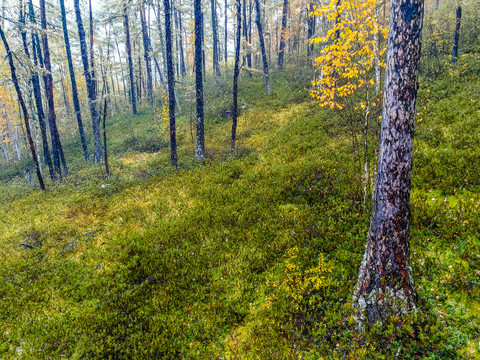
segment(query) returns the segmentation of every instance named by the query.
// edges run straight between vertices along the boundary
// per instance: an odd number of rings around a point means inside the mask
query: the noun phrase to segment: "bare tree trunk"
[[[149,52],[150,54],[151,45],[150,38],[148,34],[145,16],[145,5],[142,0],[140,11],[140,15],[142,28],[142,34],[144,50],[144,56],[146,68],[147,78],[147,96],[149,103],[153,105],[153,88],[152,77],[151,62]]]
[[[97,107],[95,91],[95,86],[91,76],[91,72],[89,70],[88,56],[82,19],[80,9],[79,0],[74,0],[74,4],[79,37],[80,41],[81,55],[89,102],[90,114],[91,114],[94,143],[94,159],[96,163],[100,163],[102,160],[102,150],[100,130],[100,121]]]
[[[264,41],[263,32],[260,15],[260,9],[259,0],[255,0],[256,14],[256,22],[262,56],[264,76],[264,84],[266,88],[267,92],[267,94],[271,94],[271,90],[269,76],[269,70],[267,58],[265,49],[265,45]]]
[[[32,156],[36,171],[36,173],[41,189],[45,191],[45,186],[43,180],[37,155],[36,154],[35,148],[31,134],[28,112],[25,104],[23,98],[16,74],[16,70],[14,65],[12,53],[11,52],[6,38],[2,27],[0,25],[0,36],[2,39],[7,55],[10,67],[11,74],[15,89],[17,93],[18,100],[22,110],[27,134],[28,142]]]
[[[228,4],[227,0],[225,0],[225,2],[224,7],[225,5],[224,12],[224,32],[225,30],[224,37],[225,37],[224,44],[224,55],[225,65],[228,61],[228,13],[227,15],[228,9]]]
[[[31,75],[32,75],[31,79],[34,96],[34,98],[38,116],[38,120],[42,139],[43,153],[44,160],[48,167],[52,181],[55,177],[52,161],[50,154],[47,136],[45,118],[43,107],[41,91],[40,80],[38,73],[34,70],[32,70]],[[39,45],[32,31],[32,53],[34,66],[37,67],[38,63],[36,48]],[[29,59],[30,57],[27,41],[26,33],[23,29],[22,33],[22,37],[25,53]],[[21,24],[25,24],[25,18],[22,11],[20,20]],[[30,10],[33,11],[33,6],[30,1]]]
[[[201,0],[194,0],[195,26],[195,66],[196,88],[196,108],[197,118],[196,125],[197,131],[195,156],[199,161],[203,161],[205,157],[204,130],[204,100],[203,95],[202,62],[202,48],[203,20],[201,8]]]
[[[177,9],[178,16],[179,30],[179,43],[180,63],[180,73],[182,77],[185,77],[186,75],[185,57],[184,56],[183,41],[182,22],[181,11]]]
[[[172,55],[172,36],[171,31],[172,27],[171,23],[171,19],[170,0],[164,0],[165,24],[166,45],[167,63],[167,80],[168,84],[169,106],[170,134],[171,161],[171,165],[175,167],[177,166],[177,157],[176,134],[175,113],[175,109],[174,70]]]
[[[137,114],[137,106],[136,101],[135,86],[133,68],[132,56],[131,52],[130,31],[128,15],[128,9],[127,2],[125,2],[124,7],[124,25],[126,36],[126,47],[128,64],[129,68],[130,88],[130,94],[132,103],[133,113],[134,115]]]
[[[80,104],[78,96],[78,92],[73,64],[71,52],[67,25],[66,20],[66,13],[65,9],[64,0],[60,0],[64,38],[67,58],[72,89],[72,95],[75,113],[76,113],[77,122],[85,161],[88,161],[89,155],[82,121]]]
[[[95,71],[94,50],[94,38],[93,21],[93,17],[91,0],[89,0],[89,24],[90,46],[90,67],[91,77],[95,95],[97,95],[97,91],[96,80]]]
[[[457,62],[458,56],[458,47],[460,32],[461,18],[462,14],[462,10],[461,6],[458,6],[456,12],[456,24],[454,38],[454,44],[452,50],[451,62],[452,64]]]
[[[52,67],[51,69],[50,55],[46,30],[47,30],[47,26],[45,6],[45,0],[40,0],[41,22],[41,26],[43,31],[42,35],[43,49],[43,57],[46,73],[44,77],[47,99],[49,110],[49,115],[48,119],[52,138],[52,146],[54,162],[54,166],[57,173],[61,175],[60,160],[63,166],[66,175],[68,172],[56,123],[56,117],[54,101],[53,88]]]
[[[286,33],[287,23],[288,7],[289,5],[288,0],[284,0],[283,7],[282,22],[282,26],[280,34],[280,41],[278,57],[278,69],[281,70],[283,69],[284,58]]]
[[[220,72],[218,54],[219,54],[218,49],[217,23],[216,14],[216,7],[215,0],[211,0],[211,8],[212,24],[213,46],[213,69],[215,72],[217,77],[220,77]]]
[[[236,36],[235,57],[234,74],[233,83],[233,94],[232,117],[232,123],[231,140],[230,145],[232,151],[235,147],[237,127],[237,123],[238,103],[237,104],[238,88],[239,67],[240,47],[242,22],[241,11],[241,0],[236,0],[236,10],[237,20]]]
[[[417,93],[420,51],[420,42],[423,19],[424,0],[392,0],[391,5],[387,55],[387,70],[385,80],[380,151],[374,205],[365,252],[360,268],[358,281],[354,294],[354,306],[358,311],[357,320],[362,328],[367,319],[369,324],[374,324],[392,315],[401,316],[410,311],[416,311],[416,296],[410,263],[409,221],[410,217],[410,196],[413,141],[416,97]]]

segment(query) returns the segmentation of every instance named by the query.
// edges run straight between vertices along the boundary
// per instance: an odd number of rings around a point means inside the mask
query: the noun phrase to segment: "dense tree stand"
[[[409,234],[411,171],[416,99],[418,80],[420,49],[420,37],[422,28],[424,0],[393,0],[391,5],[387,55],[387,66],[382,117],[380,152],[375,199],[365,253],[360,267],[359,278],[354,294],[354,306],[358,311],[357,320],[361,328],[367,319],[369,324],[373,324],[392,315],[400,316],[416,310],[417,297],[411,272]]]

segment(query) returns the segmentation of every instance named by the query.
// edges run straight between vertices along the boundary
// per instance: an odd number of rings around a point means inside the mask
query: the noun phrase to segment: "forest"
[[[8,0],[0,3],[0,359],[480,359],[480,0]]]

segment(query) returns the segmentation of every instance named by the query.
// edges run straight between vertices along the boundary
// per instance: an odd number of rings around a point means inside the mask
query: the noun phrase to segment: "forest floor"
[[[465,58],[438,80],[422,80],[419,96],[412,185],[411,259],[419,301],[418,312],[402,322],[399,318],[360,333],[355,330],[351,300],[366,239],[371,201],[362,202],[363,117],[351,112],[320,109],[308,95],[308,85],[293,69],[272,76],[273,95],[265,96],[260,75],[241,80],[238,145],[234,153],[228,150],[231,122],[225,117],[230,99],[229,87],[206,85],[207,159],[204,165],[194,163],[191,125],[194,104],[183,105],[179,117],[179,169],[170,169],[167,135],[153,111],[145,107],[137,117],[124,113],[107,119],[112,174],[108,179],[98,167],[71,160],[70,174],[59,184],[49,184],[46,193],[28,184],[12,170],[2,171],[0,190],[0,358],[43,358],[292,359],[480,359],[480,79],[479,58]],[[369,153],[372,174],[378,141],[371,135]],[[80,157],[78,145],[67,145],[67,158]],[[186,104],[190,93],[181,93],[181,104]]]

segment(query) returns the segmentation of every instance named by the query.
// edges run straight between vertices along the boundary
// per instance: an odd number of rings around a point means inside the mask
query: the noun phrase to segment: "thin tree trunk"
[[[134,115],[137,114],[137,106],[136,101],[135,86],[133,68],[132,55],[130,37],[130,29],[129,25],[128,12],[127,14],[128,9],[127,2],[125,2],[124,7],[124,25],[126,36],[126,47],[128,64],[129,68],[130,88],[130,94],[132,103],[133,113]]]
[[[79,0],[74,0],[74,4],[80,44],[82,61],[86,83],[90,112],[92,121],[92,125],[94,141],[94,159],[96,163],[100,163],[102,160],[102,150],[100,130],[100,121],[96,101],[95,89],[89,68],[87,49],[85,38],[85,33],[81,16]]]
[[[415,108],[418,83],[420,44],[423,16],[424,0],[392,0],[391,5],[387,55],[387,69],[385,79],[380,152],[374,204],[365,252],[360,268],[358,280],[354,295],[354,307],[358,310],[357,321],[360,327],[364,327],[364,323],[374,324],[392,315],[400,316],[416,309],[416,296],[410,263],[409,221],[410,217],[410,196],[413,140],[415,117]]]
[[[259,0],[255,0],[256,16],[256,22],[261,50],[262,54],[263,67],[264,77],[264,84],[267,90],[267,94],[271,94],[271,90],[269,76],[269,70],[264,41],[263,32],[261,21]]]
[[[166,45],[167,63],[167,79],[168,85],[169,107],[170,133],[171,162],[171,165],[175,167],[177,166],[177,157],[176,134],[175,113],[175,109],[174,70],[172,55],[172,36],[171,31],[172,27],[171,23],[171,19],[170,0],[164,0],[165,24]]]
[[[161,1],[158,1],[157,8],[157,25],[159,34],[160,42],[160,49],[162,57],[163,67],[165,69],[167,65],[166,54],[164,40],[164,36],[161,24],[162,24],[161,19],[160,12],[161,10],[160,5]],[[165,75],[165,71],[163,74]]]
[[[147,97],[150,104],[153,104],[153,90],[152,75],[151,62],[149,52],[150,54],[151,45],[150,38],[148,34],[145,16],[145,5],[142,0],[140,11],[140,15],[142,27],[142,32],[144,51],[144,56],[146,68],[147,80]]]
[[[53,88],[52,67],[51,69],[50,55],[48,41],[46,30],[47,30],[47,26],[45,6],[45,0],[40,0],[41,26],[43,31],[42,35],[43,49],[43,57],[46,73],[44,77],[49,113],[48,119],[52,138],[52,146],[54,162],[54,166],[57,173],[61,175],[60,162],[63,166],[65,174],[67,174],[68,170],[64,156],[56,122],[56,117],[54,101]]]
[[[203,161],[205,157],[204,132],[204,100],[203,95],[202,62],[202,42],[203,26],[201,4],[201,0],[194,0],[195,26],[195,66],[196,88],[196,110],[197,118],[196,125],[197,129],[196,144],[195,156],[199,161]]]
[[[90,67],[91,77],[95,95],[97,95],[97,91],[96,80],[95,71],[94,50],[94,39],[93,20],[92,5],[91,0],[89,0],[89,24],[90,46]]]
[[[224,44],[224,56],[225,64],[227,64],[228,60],[228,12],[228,4],[227,0],[225,0],[224,17],[224,22],[225,20],[224,27],[225,28],[224,31],[225,31],[224,35],[225,39]]]
[[[28,142],[32,156],[33,161],[35,166],[36,173],[41,189],[45,191],[45,186],[43,180],[37,155],[36,154],[35,148],[31,134],[28,112],[25,104],[23,98],[16,74],[16,70],[14,65],[12,53],[11,52],[6,38],[2,27],[0,25],[0,36],[2,39],[7,55],[10,67],[11,74],[15,89],[17,93],[18,100],[22,110],[27,134]]]
[[[80,104],[78,96],[78,92],[75,74],[73,66],[70,44],[67,25],[66,20],[66,13],[65,9],[64,0],[60,0],[64,38],[67,58],[72,89],[72,95],[75,113],[76,113],[77,122],[85,161],[88,161],[89,155],[82,121]]]
[[[233,90],[233,94],[232,117],[232,126],[230,146],[232,151],[235,147],[237,126],[237,122],[238,102],[237,104],[238,88],[239,67],[240,47],[242,22],[241,11],[241,0],[236,0],[237,14],[236,44],[235,49],[235,63],[234,67]]]
[[[278,69],[281,70],[283,69],[284,58],[286,33],[287,23],[288,7],[289,5],[288,0],[284,0],[283,6],[282,25],[281,31],[280,34],[280,41],[278,57]]]
[[[315,16],[314,12],[315,10],[315,6],[313,2],[312,1],[309,5],[308,12],[308,18],[307,25],[308,23],[307,36],[308,36],[307,43],[307,55],[308,63],[309,67],[313,69],[313,61],[312,57],[313,57],[314,44],[310,42],[314,35],[315,31]]]
[[[43,153],[44,160],[48,167],[50,176],[53,181],[55,177],[52,161],[50,154],[48,142],[46,129],[45,116],[43,108],[41,90],[40,81],[38,73],[34,70],[30,71],[32,76],[31,79],[34,97],[36,109],[37,109],[38,119],[42,139]],[[22,38],[24,47],[24,51],[27,57],[30,59],[30,53],[28,47],[26,34],[25,30],[22,30]],[[35,37],[32,32],[32,41],[33,51],[32,51],[34,66],[37,67],[38,63],[36,51],[35,50],[36,46],[36,42]],[[25,18],[22,10],[20,21],[23,24],[25,24]]]
[[[179,29],[179,43],[180,63],[180,73],[182,77],[186,77],[186,70],[184,53],[183,44],[182,26],[182,22],[181,11],[177,10],[178,15]]]
[[[458,48],[460,32],[461,18],[462,14],[462,10],[461,6],[458,6],[456,12],[456,24],[454,38],[454,44],[452,50],[451,62],[452,64],[457,62],[458,56]]]
[[[213,46],[213,69],[215,72],[217,77],[220,77],[220,72],[218,54],[218,46],[217,25],[215,0],[211,0],[211,8],[212,24]]]

